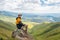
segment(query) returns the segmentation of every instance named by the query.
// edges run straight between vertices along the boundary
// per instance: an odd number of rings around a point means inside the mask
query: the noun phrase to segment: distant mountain
[[[6,11],[0,11],[0,15],[10,16],[15,17],[16,17],[17,13]]]
[[[48,13],[44,14],[39,14],[27,13],[22,13],[23,16],[22,17],[23,20],[26,21],[39,22],[39,23],[42,22],[60,22],[60,15],[59,17],[60,14],[58,13],[59,14],[55,13],[56,14],[52,13],[50,13],[46,14]],[[13,17],[17,17],[18,13],[11,12],[7,11],[0,11],[0,15],[3,15]]]

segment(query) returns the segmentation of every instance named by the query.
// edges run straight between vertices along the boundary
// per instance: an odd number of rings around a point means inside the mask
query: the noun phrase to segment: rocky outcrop
[[[12,36],[13,38],[17,38],[19,40],[33,40],[33,38],[27,31],[27,26],[25,26],[21,28],[20,32],[17,33],[17,31],[14,31],[12,34]]]

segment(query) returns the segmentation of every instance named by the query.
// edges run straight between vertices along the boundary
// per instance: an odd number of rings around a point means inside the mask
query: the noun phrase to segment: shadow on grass
[[[0,40],[3,40],[3,38],[0,38]]]
[[[47,35],[47,38],[53,36],[60,34],[60,32],[52,34],[51,33],[48,37]]]
[[[42,33],[37,35],[37,36],[42,35],[51,31],[59,27],[60,27],[60,24],[56,23],[58,24],[53,25],[48,29]]]

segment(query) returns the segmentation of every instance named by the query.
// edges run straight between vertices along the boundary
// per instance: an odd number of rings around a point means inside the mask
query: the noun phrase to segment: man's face
[[[19,14],[18,17],[21,17]]]

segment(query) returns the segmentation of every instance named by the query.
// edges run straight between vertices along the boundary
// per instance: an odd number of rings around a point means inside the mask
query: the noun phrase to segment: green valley
[[[28,25],[28,32],[29,32],[29,34],[31,34],[34,37],[35,40],[60,40],[60,22],[51,21],[50,16],[48,16],[48,19],[46,17],[41,17],[39,16],[39,17],[37,16],[37,17],[33,16],[32,17],[30,16],[30,17],[28,17],[29,18],[25,17],[24,19],[22,19],[23,23],[27,24]],[[15,17],[12,17],[12,16],[6,16],[6,15],[0,14],[0,39],[3,39],[3,40],[15,40],[15,39],[11,38],[11,33],[12,33],[12,31],[14,31],[16,29],[16,25],[15,25]],[[43,20],[43,22],[40,22],[41,20]],[[59,21],[60,21],[60,19],[58,17]],[[44,19],[44,18],[46,18]],[[54,17],[53,17],[54,18]],[[27,18],[27,19],[26,19]],[[49,20],[50,19],[50,20]],[[57,20],[57,19],[56,19]],[[32,21],[31,20],[32,20]],[[38,22],[37,22],[38,21]]]
[[[34,26],[34,28],[32,28],[30,32],[31,34],[31,36],[32,34],[35,39],[36,40],[60,40],[60,22],[56,22],[54,23],[47,23],[49,24],[44,23]]]

